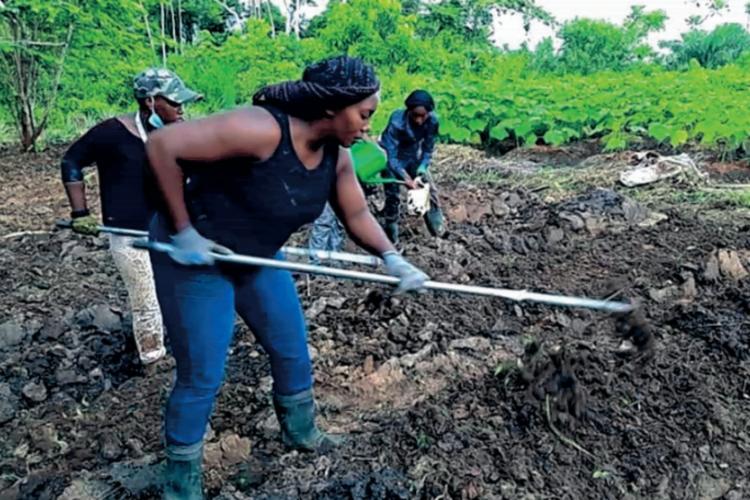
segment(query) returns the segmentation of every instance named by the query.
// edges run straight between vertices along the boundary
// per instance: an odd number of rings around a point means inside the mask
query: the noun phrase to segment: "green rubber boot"
[[[163,496],[164,500],[203,500],[202,467],[202,446],[193,449],[186,453],[185,449],[190,447],[172,447],[167,445],[167,459],[165,471]]]
[[[428,230],[432,236],[437,237],[441,237],[445,234],[444,219],[442,211],[438,208],[430,208],[424,217],[425,222]]]
[[[344,440],[341,436],[332,435],[321,431],[316,425],[315,421],[316,409],[312,389],[291,396],[273,395],[274,406],[281,430],[282,441],[286,445],[297,450],[325,453],[342,444]]]

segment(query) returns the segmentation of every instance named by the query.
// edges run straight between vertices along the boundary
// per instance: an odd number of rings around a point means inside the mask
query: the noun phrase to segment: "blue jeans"
[[[151,251],[151,258],[159,301],[169,340],[176,363],[176,382],[167,403],[165,423],[167,445],[187,446],[201,442],[210,416],[215,398],[223,380],[225,363],[233,332],[235,310],[240,314],[270,358],[275,394],[292,395],[312,388],[312,366],[308,350],[306,329],[302,309],[291,274],[287,271],[274,269],[220,265],[191,267],[178,265],[167,254]],[[151,225],[151,238],[166,242],[167,233],[158,217]]]

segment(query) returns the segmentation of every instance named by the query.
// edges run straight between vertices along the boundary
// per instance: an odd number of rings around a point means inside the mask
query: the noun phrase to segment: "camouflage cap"
[[[149,97],[161,96],[176,103],[181,104],[197,101],[203,98],[203,96],[188,88],[180,78],[173,72],[163,68],[149,68],[137,75],[134,80],[134,91],[136,99],[143,99]]]

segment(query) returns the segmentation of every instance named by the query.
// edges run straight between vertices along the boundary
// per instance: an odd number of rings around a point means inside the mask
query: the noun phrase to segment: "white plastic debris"
[[[415,215],[422,216],[427,213],[430,207],[430,187],[428,183],[424,183],[421,178],[417,178],[417,183],[423,187],[421,187],[414,189],[408,190],[407,195],[407,210],[410,215]]]
[[[701,179],[707,176],[700,172],[694,161],[686,154],[666,157],[653,152],[643,152],[633,154],[633,161],[637,166],[620,174],[620,182],[627,187],[632,187],[649,184],[683,174],[691,176],[696,176]]]

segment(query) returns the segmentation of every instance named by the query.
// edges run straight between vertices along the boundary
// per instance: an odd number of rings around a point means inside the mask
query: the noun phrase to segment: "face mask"
[[[154,101],[152,97],[148,103],[150,110],[151,114],[148,118],[148,123],[155,129],[159,129],[164,127],[165,125],[163,121],[160,116],[156,112],[154,106]]]
[[[152,109],[152,112],[148,119],[149,124],[156,129],[159,129],[164,127],[165,125],[163,121],[159,115],[155,112]]]

